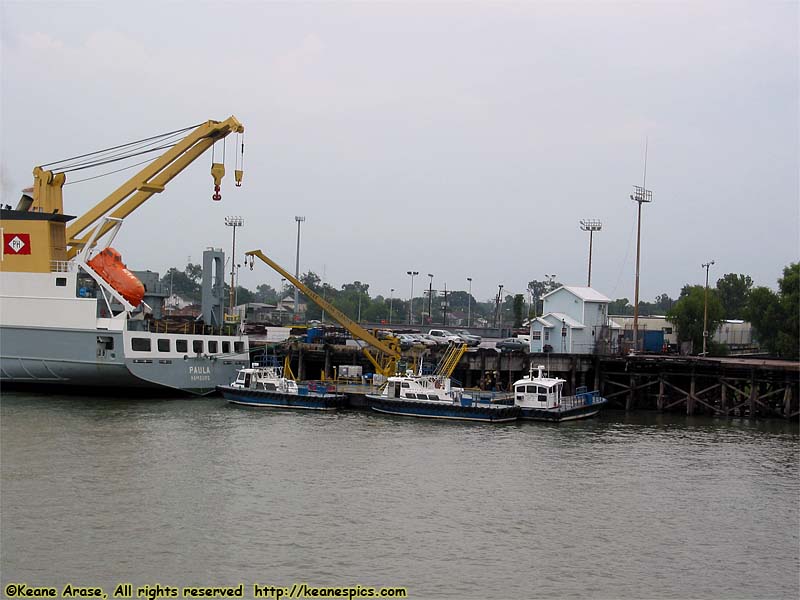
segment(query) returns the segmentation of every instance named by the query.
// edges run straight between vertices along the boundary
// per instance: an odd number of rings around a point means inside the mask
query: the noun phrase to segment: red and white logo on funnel
[[[30,254],[31,250],[30,238],[30,234],[24,233],[4,233],[3,236],[4,249],[6,253],[13,254]]]

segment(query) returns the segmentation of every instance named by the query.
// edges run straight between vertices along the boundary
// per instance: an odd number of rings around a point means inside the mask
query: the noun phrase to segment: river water
[[[0,575],[3,585],[24,582],[31,586],[100,585],[110,597],[116,584],[191,586],[244,584],[247,598],[252,584],[288,586],[302,581],[314,586],[401,586],[411,598],[800,598],[798,426],[780,421],[721,420],[674,415],[605,413],[599,419],[557,425],[534,423],[487,425],[407,419],[353,411],[329,414],[237,408],[219,399],[125,399],[4,392],[0,404]]]

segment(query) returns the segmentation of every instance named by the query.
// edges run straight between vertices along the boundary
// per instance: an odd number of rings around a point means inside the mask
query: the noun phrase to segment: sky
[[[227,215],[245,219],[236,236],[236,258],[257,247],[293,273],[297,240],[296,216],[302,214],[300,272],[313,271],[334,287],[357,280],[370,284],[370,294],[408,298],[413,270],[416,297],[433,277],[433,289],[471,290],[478,301],[492,299],[501,283],[505,293],[524,293],[528,282],[552,274],[566,285],[586,285],[590,236],[579,228],[580,219],[601,219],[603,230],[593,235],[592,286],[611,298],[634,297],[637,205],[629,198],[636,184],[653,191],[653,202],[642,207],[640,299],[651,300],[663,292],[677,298],[682,285],[704,283],[703,263],[711,261],[710,284],[727,273],[742,273],[773,289],[785,266],[800,256],[798,2],[289,2],[1,2],[0,7],[0,189],[3,203],[15,205],[35,166],[234,114],[245,126],[244,185],[233,187],[233,144],[229,138],[222,202],[214,202],[210,152],[201,157],[127,219],[114,243],[131,269],[160,271],[200,262],[203,250],[212,246],[231,253],[232,229],[223,223]],[[81,216],[137,171],[132,170],[64,187],[65,213]],[[240,270],[240,284],[253,289],[262,282],[279,287],[280,275],[262,264]]]

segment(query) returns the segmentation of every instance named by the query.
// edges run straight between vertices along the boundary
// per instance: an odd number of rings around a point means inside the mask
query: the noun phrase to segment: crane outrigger
[[[244,254],[250,257],[250,268],[254,267],[252,257],[256,257],[286,278],[290,282],[301,292],[329,315],[352,335],[356,338],[365,342],[380,353],[375,357],[368,348],[362,348],[362,352],[373,365],[377,373],[386,377],[395,375],[397,367],[397,362],[401,357],[398,342],[392,338],[388,340],[381,340],[349,318],[342,312],[268,257],[260,250],[251,250]]]

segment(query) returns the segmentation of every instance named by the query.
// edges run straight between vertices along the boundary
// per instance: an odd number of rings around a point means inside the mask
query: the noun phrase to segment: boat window
[[[199,354],[203,352],[203,340],[193,340],[192,344],[193,352]]]
[[[402,382],[401,387],[405,388],[409,388],[410,386],[411,385],[407,382]]]
[[[170,340],[168,339],[158,339],[157,342],[157,347],[159,352],[169,352],[170,350]]]
[[[433,400],[437,400],[438,398],[438,396],[434,394],[430,394],[426,397],[429,399]]]
[[[540,394],[538,397],[538,401],[541,402],[547,402],[547,395],[545,394]]]
[[[131,349],[134,351],[141,351],[145,352],[151,350],[151,342],[150,338],[139,338],[135,337],[131,339]]]
[[[538,386],[529,385],[525,391],[527,391],[527,393],[537,393],[538,388],[536,387]]]
[[[67,279],[63,277],[57,277],[56,280],[56,286],[61,287],[65,287],[67,284]]]
[[[218,341],[214,340],[209,340],[208,343],[208,352],[213,354],[218,353]]]
[[[230,342],[228,341],[223,341],[222,344],[222,352],[226,354],[230,353]]]
[[[183,339],[179,339],[177,340],[176,341],[176,351],[182,353],[184,353],[188,352],[188,344],[187,340]]]
[[[234,342],[234,352],[236,353],[240,353],[244,352],[244,342],[239,341],[235,341],[237,342]]]

